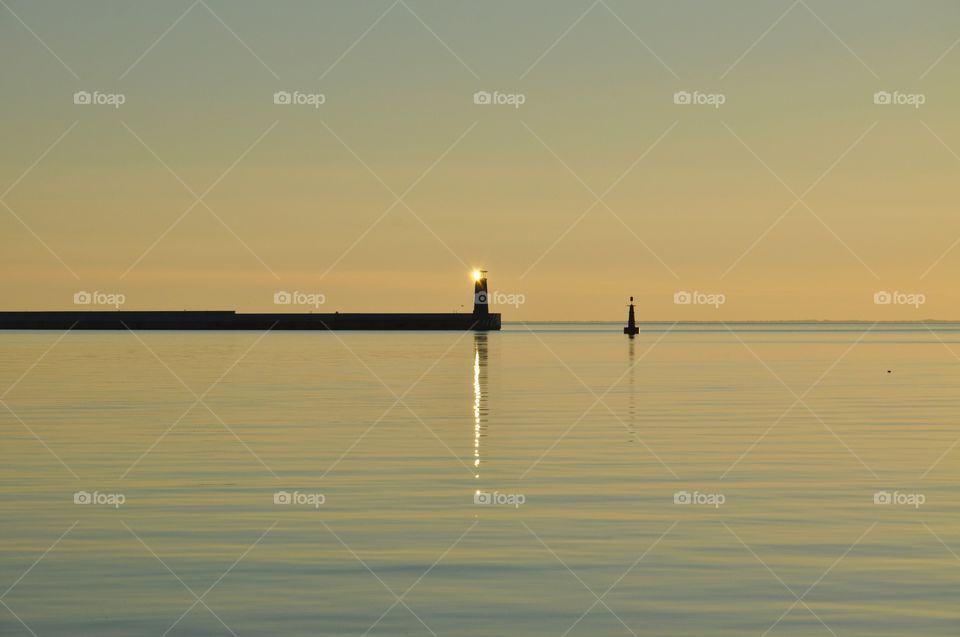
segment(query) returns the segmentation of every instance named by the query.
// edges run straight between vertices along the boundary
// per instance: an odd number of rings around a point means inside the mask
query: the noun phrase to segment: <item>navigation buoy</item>
[[[626,327],[623,328],[623,332],[631,337],[639,333],[639,328],[636,326],[634,300],[632,295],[630,299],[628,319],[628,323]]]

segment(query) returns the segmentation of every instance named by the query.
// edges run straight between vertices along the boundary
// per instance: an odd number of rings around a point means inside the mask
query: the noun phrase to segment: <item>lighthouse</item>
[[[634,299],[631,295],[630,300],[627,326],[623,328],[623,332],[631,337],[639,333],[639,328],[636,326],[635,315]]]
[[[479,317],[487,317],[489,314],[489,305],[487,283],[487,270],[474,270],[473,274],[474,282],[474,298],[473,315]]]

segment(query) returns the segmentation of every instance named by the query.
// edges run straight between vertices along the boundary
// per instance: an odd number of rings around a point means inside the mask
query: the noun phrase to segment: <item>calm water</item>
[[[956,635],[960,629],[960,421],[960,325],[918,326],[649,326],[632,342],[614,325],[512,325],[492,335],[445,333],[68,333],[0,333],[0,427],[0,635],[355,635]],[[77,491],[103,503],[76,504]]]

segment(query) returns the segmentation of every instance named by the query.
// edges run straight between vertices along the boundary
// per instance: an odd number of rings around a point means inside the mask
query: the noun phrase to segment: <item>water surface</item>
[[[956,635],[960,624],[960,502],[956,487],[960,463],[960,325],[644,325],[637,339],[627,339],[616,324],[507,325],[501,333],[97,333],[9,332],[0,334],[0,509],[0,634],[7,635],[413,635]],[[123,495],[123,505],[73,503],[76,492]]]

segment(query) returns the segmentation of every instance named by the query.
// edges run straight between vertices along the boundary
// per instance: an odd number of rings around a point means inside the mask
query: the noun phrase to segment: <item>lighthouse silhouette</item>
[[[474,292],[474,298],[473,315],[479,317],[485,317],[489,316],[489,306],[487,282],[487,270],[475,270],[473,274],[475,283]]]

